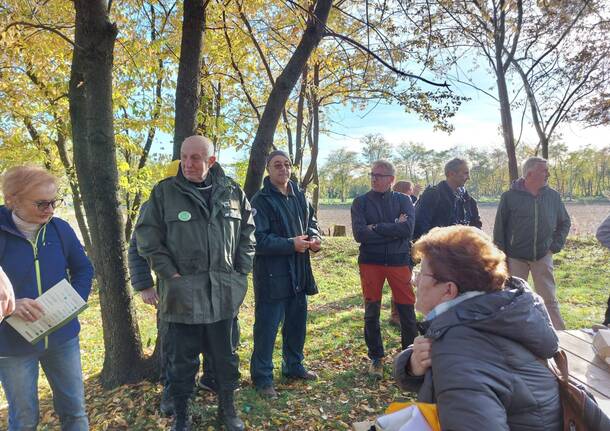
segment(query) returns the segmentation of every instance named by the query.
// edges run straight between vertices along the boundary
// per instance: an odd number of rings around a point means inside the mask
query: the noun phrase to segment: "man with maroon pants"
[[[389,161],[379,160],[373,163],[370,175],[371,179],[371,190],[355,199],[351,207],[352,229],[355,240],[360,243],[359,264],[360,275],[365,305],[365,325],[364,332],[370,360],[369,375],[382,379],[384,351],[380,328],[380,311],[383,285],[387,278],[397,307],[400,320],[402,349],[406,349],[417,335],[416,320],[414,309],[415,298],[411,282],[411,269],[410,244],[414,227],[414,209],[411,199],[404,194],[392,191],[391,187],[395,179],[395,168]]]

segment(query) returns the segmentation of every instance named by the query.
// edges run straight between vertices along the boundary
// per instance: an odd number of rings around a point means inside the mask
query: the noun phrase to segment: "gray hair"
[[[468,165],[468,163],[466,160],[459,158],[456,157],[451,160],[445,164],[444,169],[445,175],[448,176],[450,172],[458,172],[459,168],[464,165]]]
[[[215,148],[213,142],[208,138],[204,136],[200,135],[193,135],[184,139],[182,145],[188,142],[186,141],[191,141],[199,143],[207,158],[208,159],[214,155]]]
[[[527,177],[527,174],[539,163],[547,163],[549,162],[545,159],[540,157],[530,157],[523,163],[522,168],[522,174],[523,178]]]
[[[372,163],[372,168],[379,167],[381,167],[385,169],[390,175],[395,176],[396,172],[395,167],[390,161],[383,159],[379,159],[381,160],[377,160]]]

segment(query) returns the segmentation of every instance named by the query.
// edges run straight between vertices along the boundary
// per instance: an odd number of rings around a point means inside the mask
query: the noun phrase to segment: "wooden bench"
[[[567,330],[565,331],[558,331],[560,346],[567,353],[570,375],[584,385],[595,396],[596,400],[604,412],[610,417],[610,366],[595,354],[592,344],[593,336],[582,330]]]

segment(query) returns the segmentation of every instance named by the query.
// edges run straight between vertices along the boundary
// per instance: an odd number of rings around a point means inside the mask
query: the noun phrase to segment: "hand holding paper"
[[[42,338],[59,329],[75,317],[87,307],[86,303],[70,284],[64,279],[34,300],[25,298],[18,300],[17,311],[6,320],[16,331],[32,344],[36,343]]]

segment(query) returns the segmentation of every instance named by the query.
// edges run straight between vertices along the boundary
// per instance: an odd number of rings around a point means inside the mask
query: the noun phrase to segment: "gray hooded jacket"
[[[538,358],[551,358],[558,349],[558,339],[541,299],[530,291],[526,282],[517,278],[510,278],[505,290],[484,294],[464,301],[430,321],[424,322],[425,336],[432,339],[432,366],[424,376],[411,376],[405,371],[412,352],[409,348],[395,359],[395,379],[401,388],[411,391],[418,391],[418,401],[437,404],[442,430],[465,430],[560,431],[562,426],[562,415],[557,380]]]

